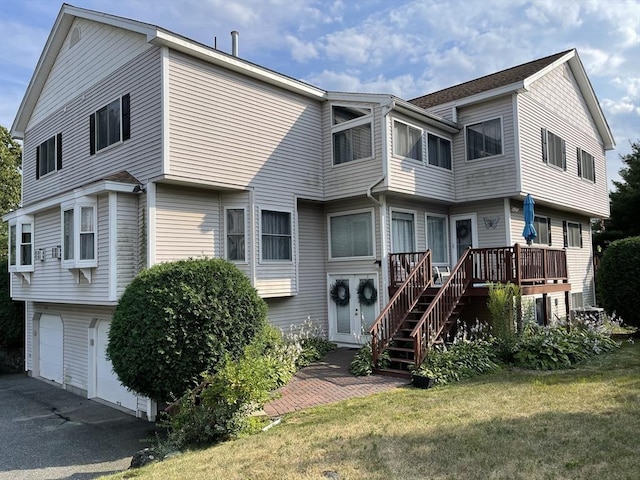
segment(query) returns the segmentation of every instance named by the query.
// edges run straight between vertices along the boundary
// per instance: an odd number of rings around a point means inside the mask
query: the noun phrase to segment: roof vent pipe
[[[235,30],[231,32],[232,42],[232,54],[234,57],[238,57],[238,46],[239,32]]]

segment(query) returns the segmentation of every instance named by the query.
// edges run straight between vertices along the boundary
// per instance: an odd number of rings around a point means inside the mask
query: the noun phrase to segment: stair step
[[[375,374],[383,376],[391,376],[403,378],[411,378],[411,373],[407,370],[394,369],[390,368],[385,368],[381,369],[377,368],[373,370]]]
[[[389,357],[389,361],[392,363],[400,363],[409,365],[413,365],[415,362],[415,360],[413,359],[398,358],[394,357]]]
[[[413,353],[415,349],[411,348],[402,347],[392,346],[394,347],[389,347],[388,350],[392,351],[390,350],[401,352]]]

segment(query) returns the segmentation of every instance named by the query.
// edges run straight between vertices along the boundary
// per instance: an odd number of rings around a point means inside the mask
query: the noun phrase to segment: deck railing
[[[414,307],[424,292],[432,284],[432,270],[431,251],[417,253],[393,254],[389,255],[390,279],[390,285],[395,286],[402,280],[397,291],[393,295],[385,308],[380,314],[370,329],[370,333],[372,337],[372,351],[374,364],[377,364],[379,357],[400,327],[408,314]]]

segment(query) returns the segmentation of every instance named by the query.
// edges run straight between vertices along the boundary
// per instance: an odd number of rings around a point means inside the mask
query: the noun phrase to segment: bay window
[[[432,134],[428,134],[428,164],[452,170],[451,161],[452,156],[451,151],[451,141]]]
[[[407,124],[394,120],[393,149],[394,155],[415,160],[422,162],[423,158],[423,154],[422,131]]]
[[[17,272],[32,272],[34,269],[34,221],[32,216],[22,216],[9,222],[8,250],[9,248],[9,270]]]
[[[246,260],[246,233],[245,212],[244,208],[226,208],[226,215],[225,231],[226,239],[226,257],[228,261],[243,262]]]
[[[67,268],[87,268],[97,266],[97,202],[94,198],[84,197],[84,198],[65,203],[62,207],[62,264]]]
[[[332,108],[332,132],[333,154],[333,164],[336,165],[350,162],[355,160],[369,158],[373,156],[372,137],[372,123],[373,117],[371,108],[351,106],[340,106],[334,105]]]

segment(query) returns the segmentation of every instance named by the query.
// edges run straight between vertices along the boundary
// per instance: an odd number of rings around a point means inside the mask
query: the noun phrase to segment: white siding
[[[138,272],[140,242],[139,238],[138,211],[138,197],[130,194],[117,194],[117,240],[116,253],[117,275],[116,294],[119,299],[122,295],[127,285],[131,282]]]
[[[452,136],[448,134],[395,113],[387,116],[387,147],[389,162],[389,190],[394,192],[405,193],[431,199],[447,201],[454,201],[454,185],[453,158],[452,161],[452,170],[428,164],[428,133],[432,134],[452,141]],[[394,118],[415,128],[423,129],[423,161],[394,156],[394,147],[393,122]],[[453,142],[452,143],[452,156],[453,154]]]
[[[453,116],[453,108],[454,108],[452,103],[445,104],[439,105],[425,109],[433,114],[434,114],[451,121],[454,121]]]
[[[560,66],[530,86],[532,91],[518,95],[518,106],[520,121],[520,135],[522,174],[522,191],[533,194],[536,200],[551,202],[567,208],[584,211],[595,217],[605,217],[609,215],[609,205],[605,154],[601,139],[593,123],[584,101],[571,74],[566,75],[564,66]],[[566,142],[566,172],[543,162],[542,154],[541,131],[542,127],[559,136]],[[595,157],[595,183],[579,178],[577,170],[577,147],[579,147]]]
[[[161,151],[161,86],[160,49],[154,48],[147,51],[120,68],[107,78],[88,89],[76,92],[76,96],[66,104],[64,108],[57,109],[36,125],[25,132],[23,155],[23,201],[25,206],[53,195],[79,187],[121,171],[126,170],[142,182],[161,173],[162,164]],[[90,156],[89,115],[126,93],[130,94],[131,122],[131,139]],[[62,133],[62,169],[36,180],[36,146],[58,133]]]
[[[516,191],[516,164],[515,155],[513,105],[511,96],[506,96],[501,98],[476,105],[460,108],[458,118],[460,125],[465,126],[501,117],[503,133],[502,141],[503,155],[481,159],[466,161],[465,131],[461,131],[454,139],[454,167],[456,200],[460,202],[492,198],[511,195]]]
[[[79,18],[76,18],[48,76],[29,123],[29,128],[36,124],[70,101],[89,86],[94,85],[152,46],[147,43],[144,35]],[[79,41],[71,46],[70,38],[76,27],[80,33]]]

